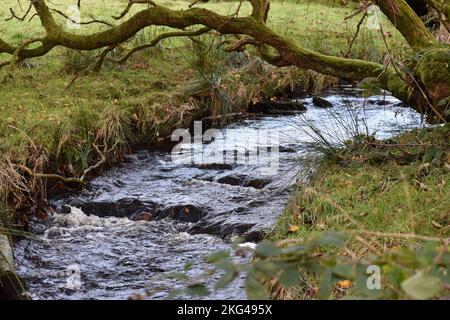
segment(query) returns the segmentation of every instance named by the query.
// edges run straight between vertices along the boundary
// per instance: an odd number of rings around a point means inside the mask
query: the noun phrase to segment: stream
[[[341,141],[348,133],[340,127],[342,120],[375,134],[377,138],[385,138],[411,128],[424,125],[419,114],[410,109],[401,107],[398,100],[389,96],[375,96],[366,101],[352,89],[342,88],[338,91],[330,91],[324,97],[334,105],[332,109],[318,108],[309,97],[300,101],[308,110],[299,114],[265,115],[239,121],[215,131],[215,139],[195,145],[202,161],[192,161],[191,153],[184,152],[190,145],[181,143],[175,162],[170,152],[159,150],[142,150],[126,157],[124,161],[93,180],[84,191],[52,199],[55,211],[45,222],[31,221],[32,238],[21,240],[14,244],[17,273],[26,280],[32,299],[126,299],[138,293],[146,293],[146,298],[163,300],[177,284],[175,280],[163,276],[169,272],[182,271],[186,263],[195,262],[188,275],[197,276],[209,267],[201,258],[220,250],[231,250],[230,243],[237,235],[249,242],[256,242],[261,239],[263,231],[271,228],[286,206],[294,183],[303,177],[310,167],[300,165],[299,158],[314,157],[316,150],[310,147],[313,140],[306,122],[311,121],[329,135],[331,140]],[[211,299],[246,299],[241,277],[224,289],[212,293]],[[268,141],[260,137],[276,137],[277,143],[266,149]],[[231,155],[226,164],[220,161],[222,154]],[[213,286],[212,278],[207,284]]]

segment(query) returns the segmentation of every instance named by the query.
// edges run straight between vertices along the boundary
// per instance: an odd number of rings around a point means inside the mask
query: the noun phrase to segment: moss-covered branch
[[[407,3],[405,0],[377,0],[376,2],[382,11],[396,27],[408,42],[410,46],[418,50],[427,49],[431,46],[438,45],[438,41],[426,27],[422,21]]]
[[[422,113],[444,113],[444,109],[439,109],[437,105],[441,99],[449,95],[447,90],[450,86],[450,77],[447,78],[450,59],[447,49],[439,53],[439,60],[429,59],[444,77],[440,77],[441,82],[432,81],[432,87],[428,88],[429,77],[421,74],[419,78],[407,83],[408,76],[416,76],[400,74],[392,67],[386,68],[381,64],[360,60],[343,58],[325,55],[305,48],[297,44],[292,40],[276,33],[269,28],[265,24],[269,8],[269,0],[249,0],[254,9],[249,17],[241,17],[222,15],[206,9],[198,8],[193,8],[186,10],[174,10],[157,5],[138,12],[125,21],[104,31],[86,35],[81,35],[68,32],[58,26],[44,0],[35,0],[33,4],[44,28],[47,32],[47,36],[42,40],[42,46],[35,49],[20,50],[0,41],[0,52],[16,53],[20,59],[44,54],[57,45],[79,50],[91,50],[113,46],[125,42],[141,30],[151,25],[164,26],[183,30],[189,27],[200,25],[223,34],[245,35],[250,37],[253,41],[275,49],[278,55],[269,54],[268,50],[263,50],[262,57],[266,56],[270,62],[280,66],[285,65],[293,65],[351,81],[358,81],[368,77],[378,78],[383,87]],[[378,0],[380,7],[414,48],[427,49],[437,44],[437,42],[421,21],[404,0]],[[439,93],[429,101],[430,93],[435,91]],[[414,93],[414,86],[418,89]]]

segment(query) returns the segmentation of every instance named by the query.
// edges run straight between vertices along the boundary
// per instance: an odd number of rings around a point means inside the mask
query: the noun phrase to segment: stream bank
[[[301,184],[293,193],[288,206],[279,218],[268,239],[284,241],[305,239],[319,232],[339,232],[350,236],[344,248],[323,248],[321,256],[340,263],[346,258],[354,264],[370,261],[370,257],[377,256],[383,271],[383,290],[373,296],[377,299],[411,299],[411,294],[394,287],[392,283],[403,286],[401,281],[415,274],[423,273],[420,269],[433,270],[430,261],[423,258],[426,248],[438,248],[444,254],[450,234],[450,130],[450,124],[410,130],[386,140],[364,139],[356,140],[319,161],[316,173],[308,183]],[[268,287],[272,299],[318,299],[323,276],[306,271],[302,276],[302,285],[285,288],[275,279]],[[333,283],[330,299],[364,296],[364,292],[354,279],[343,277]],[[448,290],[439,290],[440,285],[434,285],[433,299],[448,299]],[[448,265],[441,263],[440,270],[449,271]],[[393,257],[407,257],[399,263]],[[352,237],[358,231],[358,236]]]
[[[208,266],[201,258],[220,250],[230,250],[230,241],[237,236],[243,236],[249,241],[259,241],[262,233],[271,228],[288,203],[292,186],[296,181],[298,171],[307,170],[298,166],[298,158],[311,155],[311,137],[298,127],[308,128],[297,118],[305,116],[315,121],[321,128],[330,130],[336,113],[347,119],[353,115],[364,116],[371,131],[377,130],[377,137],[386,138],[413,126],[421,126],[421,117],[413,111],[401,107],[397,99],[387,96],[374,97],[378,101],[386,101],[384,106],[364,102],[363,98],[344,91],[330,92],[324,97],[333,104],[332,110],[315,106],[310,97],[301,101],[308,111],[300,116],[295,114],[264,116],[235,123],[218,130],[225,137],[201,145],[202,150],[215,150],[221,154],[244,147],[250,151],[266,146],[253,139],[264,132],[279,132],[278,166],[273,175],[262,174],[274,155],[270,152],[259,154],[255,162],[236,163],[233,156],[231,163],[211,161],[200,164],[194,162],[176,163],[168,152],[144,150],[127,157],[125,161],[92,180],[89,187],[81,192],[52,199],[55,211],[46,222],[31,222],[31,230],[38,240],[22,240],[15,244],[16,265],[18,274],[26,279],[33,299],[125,299],[134,294],[145,292],[149,299],[164,298],[176,285],[176,281],[160,276],[182,270],[187,263],[195,262],[189,273],[193,276],[203,273]],[[226,289],[215,292],[211,298],[232,299],[246,298],[242,281],[238,280]],[[77,275],[75,288],[66,282],[73,277],[71,272]]]

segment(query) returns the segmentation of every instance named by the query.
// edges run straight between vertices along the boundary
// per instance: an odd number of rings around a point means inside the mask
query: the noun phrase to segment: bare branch
[[[149,43],[138,46],[130,50],[124,57],[117,61],[118,63],[123,64],[134,54],[139,51],[152,47],[159,43],[161,40],[172,37],[187,37],[198,36],[205,33],[209,32],[211,29],[206,27],[198,30],[192,31],[181,31],[169,32],[161,34],[155,38]]]
[[[5,19],[5,21],[7,21],[11,20],[15,18],[19,20],[20,21],[24,21],[30,12],[33,6],[31,1],[30,3],[27,10],[23,16],[21,17],[17,16],[15,12],[12,8],[10,8],[10,12],[12,16],[9,18]]]
[[[151,0],[129,0],[127,7],[124,10],[119,16],[113,16],[114,19],[119,20],[128,14],[128,13],[134,4],[148,4],[152,6],[156,6],[156,4]]]
[[[261,45],[261,42],[256,41],[254,38],[249,37],[245,37],[230,45],[225,48],[225,51],[229,52],[236,51],[242,51],[243,47],[249,44],[257,46],[257,45]]]
[[[102,152],[98,148],[94,143],[93,147],[100,157],[100,159],[95,165],[91,166],[84,171],[81,177],[73,177],[67,178],[57,174],[46,174],[33,172],[29,167],[19,164],[15,166],[30,176],[44,178],[46,179],[59,180],[65,183],[71,183],[84,184],[87,174],[97,169],[106,162],[106,158]]]
[[[115,49],[117,46],[118,45],[113,45],[111,46],[106,48],[100,55],[98,60],[95,65],[93,69],[94,72],[99,72],[101,69],[103,65],[105,59],[108,53]]]
[[[62,12],[62,11],[55,9],[50,9],[50,10],[60,15],[73,23],[75,23],[81,25],[87,25],[97,23],[106,25],[110,27],[113,27],[113,24],[110,23],[103,20],[99,20],[91,15],[88,16],[93,20],[87,21],[76,21],[71,18]]]

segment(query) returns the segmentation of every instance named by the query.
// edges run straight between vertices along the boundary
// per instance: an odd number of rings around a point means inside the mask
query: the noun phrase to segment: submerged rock
[[[333,106],[333,104],[327,100],[323,98],[316,96],[314,96],[312,100],[313,104],[317,107],[322,108],[332,108]]]
[[[150,201],[143,201],[136,199],[120,199],[119,201],[113,202],[106,201],[102,202],[97,201],[72,204],[75,206],[73,207],[79,207],[87,215],[92,215],[100,217],[125,217],[135,221],[141,220],[148,221],[169,218],[186,222],[197,222],[206,216],[208,212],[208,208],[203,208],[193,204],[180,204],[170,205],[160,204]]]
[[[249,112],[253,113],[272,114],[289,114],[302,112],[307,111],[307,109],[302,102],[287,100],[263,100],[254,104],[249,107]]]
[[[251,231],[244,233],[241,237],[243,238],[245,242],[259,242],[263,240],[265,236],[264,232],[262,231]]]
[[[226,184],[234,186],[239,186],[243,185],[245,178],[245,176],[239,175],[230,175],[219,178],[217,181],[219,183]]]
[[[263,178],[259,178],[249,177],[242,175],[229,175],[220,178],[216,181],[219,183],[226,184],[234,186],[251,187],[258,189],[262,189],[273,181],[271,179]]]
[[[134,220],[139,221],[139,220],[150,221],[154,218],[154,214],[151,212],[141,212],[137,214],[136,214],[134,218]]]
[[[295,148],[287,146],[284,146],[280,145],[279,148],[279,152],[286,153],[294,153],[296,152]]]
[[[153,202],[142,201],[137,199],[121,199],[117,201],[102,201],[84,202],[74,203],[73,206],[81,208],[84,213],[88,215],[94,215],[100,217],[127,217],[133,220],[135,220],[136,215],[143,212],[154,212],[159,205]]]
[[[186,222],[197,222],[206,216],[208,212],[208,210],[204,208],[201,208],[195,205],[189,204],[184,205],[177,205],[168,207],[157,211],[156,215],[158,219],[169,218]]]
[[[272,182],[272,180],[271,179],[255,178],[256,179],[251,179],[244,181],[243,186],[246,187],[252,187],[257,189],[261,189],[263,188]]]
[[[233,236],[242,236],[255,226],[255,224],[247,223],[241,223],[237,222],[233,223],[230,223],[218,217],[217,219],[208,220],[204,219],[200,221],[188,229],[187,232],[194,234],[207,234],[219,236],[221,238],[229,238]]]
[[[392,101],[382,99],[380,100],[368,100],[368,103],[373,105],[382,106],[388,105],[392,104]]]
[[[226,170],[232,170],[233,168],[234,167],[230,164],[222,163],[206,163],[202,164],[194,165],[195,168],[206,170],[215,170],[219,171]]]

